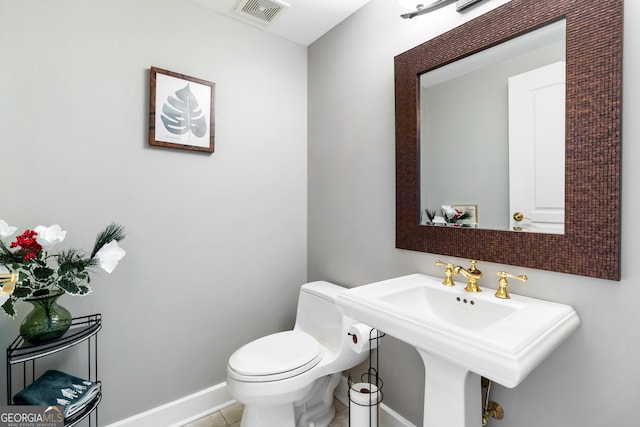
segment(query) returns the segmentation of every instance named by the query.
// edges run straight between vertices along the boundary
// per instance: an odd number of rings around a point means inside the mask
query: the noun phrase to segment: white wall
[[[440,276],[443,272],[433,264],[439,256],[395,249],[395,179],[393,57],[409,48],[506,2],[502,0],[488,0],[460,15],[451,6],[412,20],[400,20],[401,9],[394,0],[374,0],[309,48],[309,280],[325,278],[351,287],[417,271]],[[479,266],[485,274],[485,286],[495,288],[496,284],[490,280],[501,269],[530,276],[528,284],[512,283],[513,292],[573,305],[582,317],[582,327],[514,390],[496,386],[491,397],[504,406],[506,415],[503,421],[493,421],[492,425],[505,427],[636,426],[640,412],[637,402],[640,388],[640,337],[636,329],[640,320],[640,274],[634,267],[640,244],[634,237],[640,233],[640,224],[634,219],[640,207],[640,195],[634,186],[640,179],[640,170],[632,164],[640,155],[640,123],[635,119],[640,113],[640,85],[634,77],[640,74],[640,60],[635,53],[640,49],[640,3],[628,0],[625,4],[623,132],[622,281],[616,282],[488,263]],[[422,425],[423,365],[415,350],[387,336],[381,346],[380,375],[384,381],[385,403],[418,425]]]
[[[100,424],[107,424],[224,381],[227,357],[241,344],[262,335],[292,327],[298,286],[306,280],[307,49],[225,17],[185,0],[57,0],[0,0],[0,183],[0,218],[22,229],[59,222],[68,232],[66,245],[90,249],[97,232],[112,220],[122,223],[129,232],[122,244],[128,254],[113,273],[94,276],[94,293],[82,298],[65,296],[60,301],[76,315],[102,312],[105,326],[99,336],[99,373],[104,385],[104,398],[100,408]],[[216,147],[213,155],[147,146],[149,67],[154,66],[216,82]],[[5,348],[13,339],[30,305],[24,303],[16,320],[0,314],[0,348]],[[83,369],[84,350],[76,361],[63,360],[66,370]],[[4,386],[0,388],[0,402],[6,402]],[[1,369],[0,383],[4,384],[5,370]]]

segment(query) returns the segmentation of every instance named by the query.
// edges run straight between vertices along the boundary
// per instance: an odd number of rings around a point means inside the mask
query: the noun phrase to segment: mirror
[[[465,58],[420,75],[420,153],[421,225],[467,226],[490,229],[564,233],[564,180],[566,21],[561,20]],[[446,215],[441,206],[453,206],[457,211],[452,215]],[[522,212],[523,218],[513,219],[514,212]]]
[[[619,280],[620,222],[621,93],[622,87],[622,0],[603,1],[596,7],[568,0],[513,0],[473,20],[395,57],[396,125],[396,247],[406,249],[614,280]],[[564,191],[564,233],[560,234],[421,225],[420,186],[420,75],[460,60],[561,20],[566,21],[566,59]],[[445,186],[447,177],[440,177]]]

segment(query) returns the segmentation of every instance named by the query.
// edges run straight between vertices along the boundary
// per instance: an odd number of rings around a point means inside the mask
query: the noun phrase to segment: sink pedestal
[[[482,427],[481,380],[480,376],[468,370],[444,361],[429,353],[418,349],[420,355],[425,366],[425,387],[423,427]]]

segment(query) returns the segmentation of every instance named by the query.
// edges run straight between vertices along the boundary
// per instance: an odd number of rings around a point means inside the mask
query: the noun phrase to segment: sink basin
[[[352,288],[342,293],[337,300],[338,307],[348,316],[370,325],[398,339],[508,387],[515,387],[580,325],[580,318],[571,306],[511,294],[511,299],[499,299],[494,296],[495,290],[487,289],[479,293],[471,293],[464,290],[464,284],[459,283],[453,287],[443,286],[442,279],[422,274],[414,274]]]
[[[480,375],[510,388],[515,387],[552,352],[580,326],[580,318],[571,306],[512,294],[510,299],[500,299],[494,296],[495,290],[487,289],[479,293],[471,293],[464,290],[465,284],[458,282],[452,287],[442,285],[442,279],[422,274],[414,274],[357,287],[341,292],[336,301],[338,308],[347,316],[367,324],[415,347],[425,362],[425,426],[481,426]]]
[[[497,301],[488,301],[459,293],[460,289],[417,285],[416,283],[410,283],[407,289],[380,296],[379,301],[392,311],[394,307],[401,307],[406,316],[417,322],[426,321],[430,318],[441,326],[443,323],[470,331],[480,331],[516,312],[518,307],[513,304],[502,304]],[[426,280],[431,281],[428,277],[424,276]]]

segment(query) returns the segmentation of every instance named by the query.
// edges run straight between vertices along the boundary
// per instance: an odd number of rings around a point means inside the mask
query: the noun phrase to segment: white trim
[[[226,382],[219,384],[149,410],[144,412],[106,426],[107,427],[156,427],[160,426],[179,427],[236,403],[232,396],[228,392]]]
[[[417,427],[399,414],[383,403],[380,403],[380,426],[383,427]],[[347,390],[348,392],[348,381],[346,377],[342,376],[341,381],[334,394],[334,397],[348,407],[349,404]]]
[[[227,384],[224,382],[206,389],[165,404],[106,426],[107,427],[156,427],[160,426],[179,427],[232,405],[236,402],[227,390]],[[384,427],[416,427],[382,402],[380,408],[380,425]],[[346,406],[349,405],[347,393],[347,378],[342,376],[341,381],[336,389],[335,397]]]

